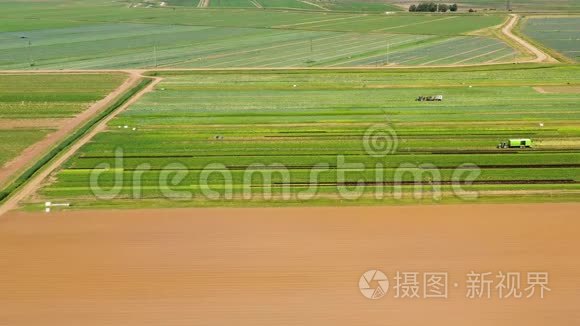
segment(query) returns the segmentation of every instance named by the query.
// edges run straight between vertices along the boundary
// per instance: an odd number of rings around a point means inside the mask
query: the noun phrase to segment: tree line
[[[445,4],[437,4],[433,2],[424,2],[417,5],[412,4],[409,8],[409,12],[446,12],[448,11],[455,12],[458,10],[458,5],[456,4],[449,5]]]

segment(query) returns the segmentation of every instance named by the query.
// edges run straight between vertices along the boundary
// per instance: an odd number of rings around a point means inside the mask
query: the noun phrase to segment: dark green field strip
[[[417,88],[440,87],[447,84],[466,87],[470,85],[491,86],[523,86],[556,84],[560,85],[569,83],[580,84],[580,66],[576,65],[557,66],[551,65],[524,65],[508,65],[493,67],[465,67],[460,70],[451,68],[428,68],[377,70],[373,71],[365,70],[348,69],[336,71],[306,71],[302,70],[270,71],[217,71],[211,72],[169,71],[154,73],[168,77],[160,87],[168,89],[178,86],[188,89],[201,89],[212,86],[219,86],[223,89],[235,88],[242,89],[249,89],[253,88],[266,89],[282,84],[289,89],[294,83],[301,87],[306,87],[310,85],[324,85],[328,87],[340,88],[346,85],[371,86],[375,85],[413,87]]]
[[[18,74],[12,75],[0,74],[0,102],[14,102],[18,103],[37,102],[54,102],[58,103],[75,102],[87,102],[96,101],[112,91],[116,87],[127,77],[123,73],[117,74]]]
[[[310,176],[311,171],[288,170],[288,180],[284,180],[279,171],[271,170],[252,171],[253,177],[251,182],[245,182],[247,171],[230,171],[232,191],[236,197],[240,197],[250,189],[253,197],[262,201],[262,205],[268,205],[273,203],[260,198],[265,193],[279,194],[285,189],[293,195],[308,189],[316,189],[319,195],[337,195],[338,188],[351,189],[361,186],[364,193],[373,193],[379,188],[388,193],[394,191],[399,185],[404,186],[420,187],[427,191],[423,196],[429,196],[429,192],[440,187],[445,191],[451,183],[452,171],[441,171],[441,175],[431,174],[427,171],[405,174],[394,180],[394,169],[376,170],[371,169],[364,172],[344,171],[345,181],[338,182],[336,176],[338,172],[334,170],[318,173],[314,184]],[[108,204],[115,205],[127,198],[137,205],[142,199],[153,198],[172,200],[178,200],[181,192],[202,198],[210,203],[200,185],[201,175],[195,171],[181,171],[187,175],[177,183],[173,183],[166,189],[160,189],[160,176],[158,171],[141,172],[136,180],[133,170],[122,174],[105,172],[99,176],[99,186],[103,189],[112,189],[116,185],[122,185],[114,200]],[[510,189],[544,191],[547,195],[553,190],[561,191],[568,189],[572,191],[580,189],[577,171],[547,169],[543,170],[517,169],[505,169],[501,171],[493,170],[483,170],[475,182],[465,185],[460,182],[454,184],[466,190],[481,191],[484,196],[486,191]],[[92,198],[94,189],[89,187],[89,174],[78,171],[69,171],[60,176],[59,181],[43,191],[41,195],[73,200],[75,206],[81,201]],[[216,191],[223,196],[226,192],[224,186],[225,178],[219,173],[214,173],[206,180],[212,190]],[[264,173],[271,176],[271,183],[264,183],[260,176]],[[242,197],[229,202],[236,205],[243,203]],[[382,181],[376,181],[377,173],[383,176]]]
[[[363,186],[367,187],[384,186],[409,185],[431,186],[434,185],[452,185],[458,183],[454,181],[423,181],[419,182],[415,181],[382,181],[378,182],[374,181],[370,182],[353,181],[351,182],[338,182],[334,183],[330,182],[324,183],[310,183],[306,182],[300,183],[292,183],[288,184],[282,183],[274,183],[273,186],[283,187],[284,186],[288,186],[292,187],[299,186],[303,187],[308,185],[317,186]],[[495,184],[506,185],[516,185],[520,184],[524,185],[533,184],[546,184],[550,185],[571,184],[580,184],[580,183],[573,180],[565,179],[558,179],[556,180],[501,180],[473,181],[472,184],[477,185],[491,185]],[[257,188],[271,187],[270,185],[251,186]]]
[[[419,167],[423,170],[445,170],[456,169],[460,170],[485,169],[498,169],[515,168],[537,169],[560,168],[580,168],[580,164],[553,164],[533,165],[517,164],[509,165],[476,165],[472,163],[467,165],[457,166],[427,166]],[[121,170],[124,172],[155,171],[201,171],[206,170],[207,167],[193,168],[183,168],[183,166],[171,168],[172,167],[152,168],[148,165],[147,168],[142,167],[142,163],[135,168],[125,168]],[[220,171],[237,171],[241,170],[246,171],[251,171],[256,170],[261,171],[276,170],[280,168],[275,165],[267,166],[264,168],[259,168],[252,165],[224,165],[224,169],[216,169]],[[304,165],[300,166],[292,165],[284,165],[285,168],[292,170],[322,170],[325,168],[319,167],[316,162],[316,165]],[[98,170],[98,168],[72,168],[68,167],[67,171],[81,170],[88,171]],[[328,164],[327,167],[333,169],[340,169],[335,165]]]
[[[182,155],[208,155],[213,154],[236,153],[248,155],[274,155],[282,153],[329,154],[363,152],[363,136],[323,138],[319,137],[307,138],[268,138],[249,135],[228,140],[229,135],[216,131],[215,135],[196,138],[185,135],[167,136],[160,140],[162,133],[157,133],[143,137],[109,133],[99,135],[82,153],[89,157],[93,153],[100,153],[95,156],[111,155],[117,146],[123,148],[126,155],[139,155],[145,153],[156,153],[169,156]],[[417,152],[433,152],[475,154],[480,153],[512,153],[513,149],[499,150],[495,147],[499,142],[507,139],[524,135],[524,133],[515,132],[509,135],[503,134],[474,137],[466,137],[449,135],[445,137],[409,137],[399,136],[395,145],[398,153]],[[559,137],[554,135],[545,137],[528,133],[527,135],[533,135],[536,142],[536,147],[533,151],[541,152],[570,150],[575,151],[579,150],[580,138],[573,138],[564,134]],[[563,136],[570,143],[559,143]],[[223,140],[216,140],[213,136],[223,137]]]
[[[263,184],[262,178],[264,174],[271,176],[273,184],[288,182],[289,183],[310,183],[312,174],[316,173],[316,183],[358,182],[378,182],[413,181],[419,176],[419,181],[438,181],[435,176],[440,175],[439,181],[452,181],[455,171],[448,169],[437,171],[431,171],[415,166],[410,166],[404,166],[405,173],[401,173],[401,168],[378,168],[374,167],[342,168],[320,167],[312,170],[281,168],[255,168],[248,170],[230,169],[207,169],[214,172],[207,175],[206,179],[212,184],[224,184],[224,174],[231,176],[232,183],[236,185],[244,185],[246,180],[252,180],[251,184]],[[567,183],[580,181],[579,169],[571,168],[552,168],[530,169],[519,167],[520,168],[486,169],[480,169],[481,175],[474,181],[481,182],[495,182],[499,180],[505,183],[513,182],[520,183],[528,181],[532,182],[541,180],[546,183],[553,181],[557,183]],[[174,186],[184,186],[199,185],[204,172],[197,170],[180,169],[176,165],[175,170],[156,171],[144,170],[136,176],[135,171],[127,171],[107,170],[99,171],[99,182],[101,187],[113,187],[116,181],[122,181],[127,187],[136,181],[146,186],[160,186],[160,179],[162,175],[172,176],[179,170],[183,176]],[[84,170],[64,170],[59,179],[52,187],[81,186],[89,190],[91,172]],[[381,181],[377,181],[377,175],[382,175]],[[339,181],[339,173],[342,174],[343,181]],[[288,179],[284,181],[284,174],[288,174]]]
[[[389,155],[383,158],[372,158],[362,151],[356,154],[342,152],[338,153],[318,154],[313,153],[309,154],[297,152],[293,153],[265,155],[249,155],[241,153],[236,153],[217,155],[202,155],[194,157],[178,156],[159,157],[143,156],[132,157],[125,155],[121,168],[131,170],[138,169],[140,164],[147,163],[150,169],[162,169],[173,163],[178,163],[186,169],[199,170],[204,168],[213,163],[220,163],[227,167],[246,167],[255,164],[280,164],[290,167],[300,166],[302,169],[315,166],[320,163],[331,167],[337,165],[339,155],[343,156],[348,163],[361,163],[366,166],[371,167],[380,164],[385,167],[395,168],[405,163],[422,164],[431,164],[444,169],[448,169],[458,167],[464,164],[493,167],[501,166],[512,167],[517,166],[535,168],[551,166],[574,166],[580,161],[580,152],[564,153],[523,153],[515,155],[510,154],[451,154],[409,153],[402,155]],[[66,165],[67,169],[77,169],[88,170],[94,168],[102,163],[107,163],[116,168],[115,158],[111,157],[96,157],[88,158],[78,158]]]

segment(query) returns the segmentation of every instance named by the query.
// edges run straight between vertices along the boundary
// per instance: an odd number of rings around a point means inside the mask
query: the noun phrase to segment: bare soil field
[[[12,212],[0,219],[0,319],[6,325],[373,325],[572,325],[580,323],[579,299],[580,271],[578,204],[543,204],[539,205],[475,205],[332,208],[200,209],[65,212],[46,214]],[[549,291],[544,298],[466,299],[466,274],[470,272],[549,272]],[[395,271],[420,272],[449,272],[449,299],[394,298]],[[358,289],[361,274],[370,269],[380,269],[391,279],[389,293],[379,300],[367,300]]]
[[[534,91],[535,89],[538,93],[547,94],[580,94],[580,86],[545,86],[541,87],[534,87]]]

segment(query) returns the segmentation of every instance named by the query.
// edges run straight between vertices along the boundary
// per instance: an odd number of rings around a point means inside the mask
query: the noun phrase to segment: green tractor
[[[497,148],[531,148],[533,147],[533,143],[531,139],[510,139],[506,142],[503,142],[497,145]]]

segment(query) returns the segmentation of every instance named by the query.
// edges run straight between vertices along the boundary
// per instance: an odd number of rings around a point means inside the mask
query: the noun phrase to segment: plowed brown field
[[[421,325],[580,325],[580,236],[579,204],[539,204],[535,205],[476,205],[334,208],[200,209],[75,212],[45,214],[11,213],[0,219],[0,325],[123,325]],[[466,276],[471,270],[482,272],[549,272],[551,290],[544,299],[466,299]],[[395,299],[392,277],[396,271],[444,271],[449,273],[449,299]],[[380,269],[390,278],[391,288],[384,298],[372,301],[363,297],[358,288],[359,276],[368,269]]]

